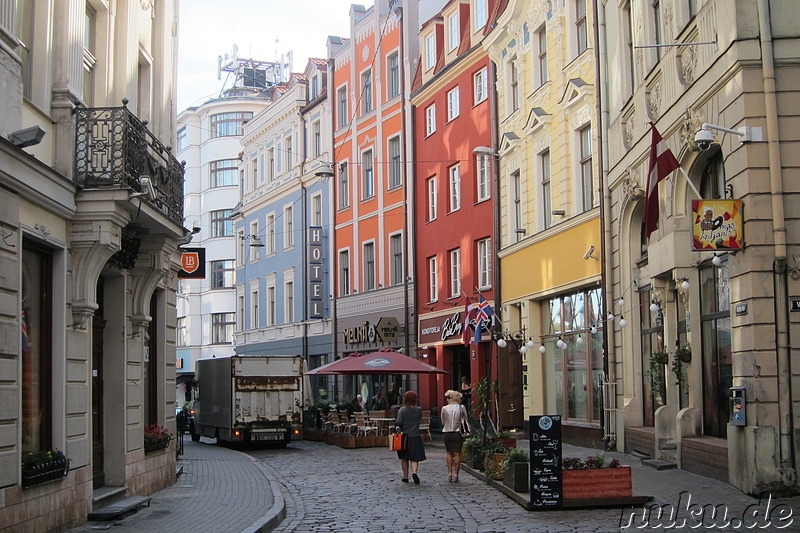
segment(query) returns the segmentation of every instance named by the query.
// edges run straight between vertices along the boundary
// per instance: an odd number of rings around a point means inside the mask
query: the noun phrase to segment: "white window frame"
[[[491,276],[492,272],[492,262],[491,241],[490,237],[485,239],[482,239],[477,242],[477,268],[479,289],[486,289],[491,288],[492,284]]]
[[[314,193],[311,197],[311,225],[317,227],[321,227],[323,224],[322,194],[322,192]]]
[[[373,69],[369,68],[361,73],[361,85],[362,89],[361,100],[361,111],[362,115],[369,113],[374,110],[373,101],[373,94],[372,71]]]
[[[482,202],[491,199],[491,190],[490,169],[491,159],[489,155],[476,155],[476,175],[477,201]]]
[[[431,70],[435,65],[436,59],[436,55],[435,36],[432,32],[425,36],[424,40],[425,44],[425,71]]]
[[[522,237],[522,233],[516,231],[524,229],[524,225],[522,213],[522,189],[521,174],[519,170],[517,170],[511,174],[510,190],[512,194],[511,199],[511,212],[513,216],[513,241],[519,241]]]
[[[339,296],[346,296],[350,294],[351,290],[351,272],[350,251],[348,247],[347,249],[340,249],[337,255],[339,284],[338,282],[338,290]]]
[[[589,46],[587,6],[587,0],[575,0],[574,4],[575,14],[575,43],[576,57],[588,50]],[[579,14],[579,7],[583,6],[583,13],[581,17]]]
[[[540,176],[540,184],[542,192],[541,199],[543,229],[547,229],[552,226],[552,195],[551,172],[551,154],[549,149],[541,152],[538,157]]]
[[[452,52],[457,49],[460,40],[459,31],[459,13],[460,12],[456,11],[448,17],[448,52]]]
[[[429,136],[436,132],[436,104],[434,103],[429,106],[425,109],[426,117],[426,136]]]
[[[536,49],[536,55],[537,67],[534,72],[536,79],[535,87],[540,87],[549,81],[549,73],[547,47],[547,30],[546,25],[544,22],[539,29],[535,33],[535,37],[534,41]]]
[[[349,113],[348,104],[347,85],[345,84],[337,89],[337,99],[338,119],[337,123],[339,128],[347,127],[349,123]]]
[[[438,273],[437,256],[432,256],[428,258],[428,280],[429,302],[434,302],[438,301]]]
[[[374,158],[372,148],[363,152],[362,153],[362,200],[368,200],[374,198],[376,193],[375,188]]]
[[[275,254],[277,250],[275,220],[276,218],[274,213],[269,213],[266,217],[266,254],[271,255]]]
[[[294,247],[294,221],[293,216],[294,214],[293,205],[288,205],[284,207],[283,214],[284,249],[284,250],[289,249]]]
[[[473,105],[475,106],[482,102],[487,100],[488,96],[488,69],[484,66],[473,75],[474,85],[474,101]]]
[[[267,320],[266,327],[272,327],[277,324],[277,293],[274,281],[267,281],[268,284],[266,289],[267,295],[266,299],[267,309]]]
[[[400,65],[399,52],[395,51],[388,55],[387,60],[387,76],[388,80],[387,93],[388,91],[387,98],[391,99],[400,95]]]
[[[321,126],[321,122],[319,120],[314,122],[312,127],[313,143],[313,157],[319,157],[322,152]]]
[[[256,280],[255,290],[251,285],[250,290],[250,304],[249,308],[250,314],[250,329],[257,329],[260,327],[259,306],[259,291],[257,287],[258,280]]]
[[[403,284],[403,280],[405,268],[404,263],[403,238],[402,232],[389,235],[390,260],[391,262],[390,266],[391,270],[390,274],[391,284],[394,286]]]
[[[451,121],[458,117],[460,113],[460,90],[458,85],[451,90],[447,93],[448,111],[448,121]]]
[[[248,253],[249,262],[253,262],[258,261],[259,257],[259,252],[258,254],[259,247],[249,246],[250,242],[247,242],[248,246],[249,254]],[[249,236],[251,240],[254,235],[258,235],[258,222],[257,221],[250,223],[250,231]]]
[[[461,253],[460,248],[457,248],[449,251],[450,276],[450,298],[458,298],[461,294]]]
[[[339,177],[338,175],[339,185],[338,189],[339,195],[339,202],[338,209],[342,210],[350,207],[350,185],[349,166],[346,161],[339,164]]]
[[[487,0],[474,0],[474,18],[475,24],[474,28],[476,33],[483,28],[486,24],[488,20],[488,11]]]
[[[364,275],[363,276],[363,290],[364,292],[376,290],[377,285],[377,277],[376,250],[375,241],[364,242],[362,246],[363,266]]]
[[[578,166],[578,174],[580,197],[579,203],[581,212],[585,212],[591,210],[594,206],[594,174],[592,166],[593,164],[593,134],[591,124],[586,124],[577,131],[577,140],[578,148],[577,152],[579,157]]]
[[[461,206],[461,188],[460,163],[452,166],[448,169],[449,181],[448,179],[449,189],[449,212],[451,213],[460,210]]]
[[[294,296],[294,280],[289,280],[284,282],[284,322],[288,324],[295,322]]]
[[[388,189],[393,189],[401,186],[403,182],[402,171],[402,161],[401,140],[400,136],[396,136],[389,139],[387,143],[387,151],[389,159],[388,172]]]
[[[437,177],[433,176],[427,179],[428,215],[428,222],[432,222],[438,218],[438,200]]]

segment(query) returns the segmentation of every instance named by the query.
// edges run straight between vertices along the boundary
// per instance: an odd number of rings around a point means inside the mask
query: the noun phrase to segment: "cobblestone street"
[[[316,442],[298,442],[283,450],[260,450],[251,452],[279,482],[286,504],[286,519],[273,531],[278,532],[350,532],[354,533],[395,532],[470,532],[488,533],[498,532],[604,532],[619,531],[620,510],[616,509],[568,511],[540,513],[529,512],[500,492],[462,470],[459,484],[448,484],[443,448],[426,446],[427,461],[420,463],[419,473],[421,485],[401,483],[401,469],[395,453],[383,448],[344,449]]]

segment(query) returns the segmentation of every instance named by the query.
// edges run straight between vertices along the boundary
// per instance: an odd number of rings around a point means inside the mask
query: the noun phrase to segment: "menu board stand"
[[[530,416],[529,420],[530,436],[530,504],[532,510],[551,510],[560,509],[563,503],[562,490],[562,448],[561,415],[541,416]]]

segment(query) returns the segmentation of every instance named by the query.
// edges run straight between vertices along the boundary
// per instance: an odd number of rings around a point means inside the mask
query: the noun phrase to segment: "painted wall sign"
[[[322,228],[313,226],[308,228],[308,281],[308,299],[307,303],[308,309],[308,317],[312,319],[319,319],[323,318],[324,308],[323,294],[324,289],[323,284],[323,245]]]
[[[178,279],[204,279],[206,276],[206,256],[204,248],[182,248],[181,261],[182,268],[178,274]]]
[[[742,250],[744,245],[742,206],[742,200],[692,200],[692,215],[693,251],[721,250]]]

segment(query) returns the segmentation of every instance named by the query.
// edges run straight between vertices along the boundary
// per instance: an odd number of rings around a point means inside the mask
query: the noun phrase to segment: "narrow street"
[[[383,448],[344,449],[317,442],[298,442],[286,449],[250,451],[279,483],[286,503],[286,518],[273,532],[341,532],[364,533],[387,532],[521,532],[604,532],[619,531],[620,510],[616,509],[569,511],[541,513],[528,512],[502,493],[462,471],[459,484],[448,484],[443,447],[426,446],[427,459],[419,467],[420,485],[401,483],[401,469],[395,453]]]

